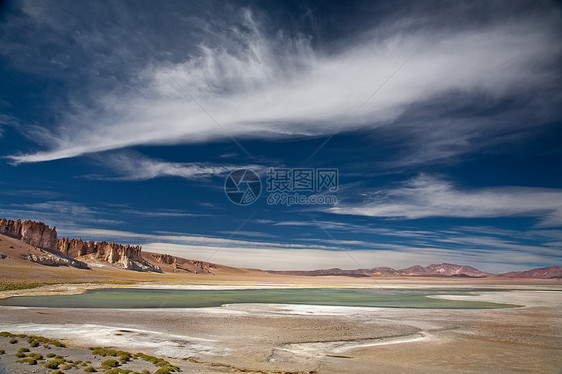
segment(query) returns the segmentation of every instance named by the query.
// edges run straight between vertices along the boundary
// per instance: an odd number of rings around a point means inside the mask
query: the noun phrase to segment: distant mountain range
[[[0,243],[0,260],[5,260],[11,257],[17,258],[21,261],[32,262],[42,265],[58,267],[62,266],[88,269],[92,267],[107,266],[128,270],[148,272],[180,272],[212,275],[216,271],[223,271],[237,272],[250,270],[230,267],[196,260],[190,260],[165,254],[142,252],[142,247],[105,242],[84,241],[80,239],[58,238],[56,228],[51,228],[42,222],[0,219],[0,235],[15,239],[26,245],[16,247],[7,243]],[[562,278],[562,265],[500,274],[487,273],[470,266],[443,263],[424,266],[416,265],[398,270],[388,267],[375,267],[367,269],[345,270],[337,268],[306,271],[264,271],[267,273],[300,276],[337,276],[360,277],[454,277],[477,278],[498,277],[544,279]]]
[[[562,278],[562,266],[555,266],[543,268],[539,268],[526,271],[504,273],[500,274],[495,274],[483,272],[471,266],[443,263],[441,264],[433,264],[426,266],[416,265],[403,269],[395,269],[388,267],[375,267],[367,269],[344,270],[337,268],[306,271],[268,271],[269,273],[290,275],[309,276],[338,276],[361,277],[389,277],[402,276],[447,277],[483,278],[495,276],[513,278],[526,278],[543,279]]]

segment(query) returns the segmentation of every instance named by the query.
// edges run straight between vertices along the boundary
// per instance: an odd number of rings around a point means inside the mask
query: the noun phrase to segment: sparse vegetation
[[[113,369],[108,369],[104,371],[104,374],[127,374],[132,373],[132,370],[116,368],[111,368]]]
[[[57,373],[62,374],[64,370],[69,370],[82,368],[85,373],[92,373],[101,371],[105,374],[152,374],[150,370],[136,371],[120,367],[130,361],[136,359],[141,359],[154,365],[159,368],[153,373],[158,374],[167,374],[181,371],[178,367],[161,358],[141,353],[132,354],[126,351],[111,349],[100,347],[90,347],[92,355],[103,357],[111,357],[102,362],[99,368],[94,367],[91,360],[85,361],[78,360],[74,362],[52,352],[47,354],[45,359],[42,354],[30,352],[30,348],[22,347],[15,354],[19,363],[31,365],[37,365],[41,360],[43,366],[50,370],[48,374],[53,374]],[[66,347],[63,343],[59,341],[39,336],[22,334],[16,334],[5,332],[0,332],[0,336],[10,338],[10,343],[14,344],[18,343],[18,338],[27,340],[31,347],[37,347],[50,348],[53,346],[61,348]],[[5,350],[0,350],[0,355],[5,353]]]
[[[60,365],[66,363],[66,360],[62,358],[56,358],[54,359],[49,361],[44,364],[45,367],[51,369],[58,369]]]
[[[66,346],[61,342],[56,340],[43,337],[39,336],[30,335],[27,339],[30,346],[35,347],[39,346],[40,344],[51,345],[52,345],[59,348],[65,348]]]
[[[165,365],[167,366],[162,367],[155,372],[154,374],[167,374],[180,371],[178,370],[180,369],[175,366],[169,365]]]
[[[102,364],[102,366],[111,368],[120,366],[120,362],[114,359],[106,359]]]
[[[42,355],[38,353],[31,353],[27,355],[28,358],[32,358],[38,361],[43,360],[43,355]]]
[[[37,360],[34,359],[30,357],[26,357],[28,358],[24,358],[17,361],[19,363],[26,363],[30,365],[37,365]]]
[[[20,290],[36,288],[42,286],[46,285],[50,285],[50,283],[24,283],[4,282],[0,282],[0,291],[5,291]]]
[[[119,350],[108,349],[101,347],[91,347],[88,349],[92,350],[92,354],[104,357],[110,356],[111,357],[119,357],[119,358],[122,362],[123,363],[128,361],[131,357],[131,353],[125,351]]]
[[[181,371],[176,367],[172,365],[167,361],[158,357],[153,356],[142,353],[138,353],[133,356],[136,358],[140,358],[144,360],[145,361],[150,362],[156,366],[161,367],[167,367],[172,368],[176,371]]]
[[[0,350],[0,355],[1,355],[5,354],[5,350],[1,349]]]

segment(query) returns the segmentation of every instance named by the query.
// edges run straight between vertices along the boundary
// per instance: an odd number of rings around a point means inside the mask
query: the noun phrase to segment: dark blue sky
[[[562,256],[562,43],[561,8],[554,2],[447,2],[180,1],[48,2],[20,1],[5,3],[0,10],[0,217],[41,220],[58,229],[60,235],[143,245],[145,249],[238,266],[278,269],[354,268],[380,266],[402,267],[440,262],[460,263],[495,272],[561,264]],[[268,169],[338,169],[338,191],[319,191],[322,198],[335,196],[336,204],[268,204],[267,173]],[[222,188],[231,170],[251,168],[261,177],[262,193],[256,202],[242,207],[231,202]]]

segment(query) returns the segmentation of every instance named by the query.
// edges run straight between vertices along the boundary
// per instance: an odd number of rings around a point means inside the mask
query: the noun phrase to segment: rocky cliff
[[[125,269],[129,270],[144,271],[152,271],[159,272],[162,270],[159,267],[149,263],[142,257],[142,246],[123,245],[112,242],[104,242],[84,241],[80,239],[63,238],[58,240],[58,250],[65,255],[85,261],[95,261],[105,263]]]
[[[58,239],[56,227],[51,228],[42,222],[14,220],[0,218],[0,234],[6,235],[22,241],[35,247],[49,251],[53,255],[37,255],[25,254],[21,257],[31,261],[52,266],[60,265],[87,268],[86,262],[90,261],[109,264],[120,268],[141,271],[162,271],[159,267],[148,262],[143,259],[140,246],[123,245],[111,242],[104,242],[84,241],[80,239]]]
[[[21,220],[14,221],[1,218],[0,221],[0,233],[23,241],[24,242],[33,246],[53,251],[57,251],[57,234],[56,227],[51,229],[50,227],[41,222],[37,222],[28,220],[22,222]]]
[[[182,272],[198,274],[214,274],[215,266],[214,264],[203,261],[195,260],[191,260],[166,254],[148,252],[143,254],[144,257],[147,261],[155,266],[161,267],[164,271],[177,272]]]

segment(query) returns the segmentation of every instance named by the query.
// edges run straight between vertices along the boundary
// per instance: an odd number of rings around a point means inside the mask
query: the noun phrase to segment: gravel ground
[[[67,351],[92,355],[86,348],[92,346],[114,347],[134,352],[138,351],[170,359],[185,372],[268,372],[295,371],[325,373],[390,373],[407,371],[425,373],[514,373],[559,373],[562,368],[562,291],[513,291],[492,293],[465,297],[477,300],[511,303],[526,306],[519,308],[488,310],[452,310],[361,308],[285,305],[239,304],[216,308],[137,310],[93,309],[61,309],[0,307],[0,330],[38,335],[60,339],[68,345]],[[9,364],[9,352],[3,339],[0,343],[7,353],[0,358],[0,362]]]

